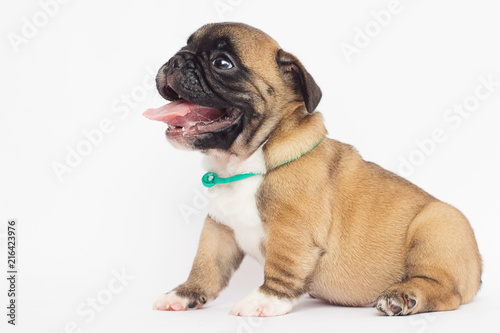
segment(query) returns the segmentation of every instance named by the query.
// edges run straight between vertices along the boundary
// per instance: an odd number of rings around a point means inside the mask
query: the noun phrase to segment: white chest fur
[[[264,257],[261,249],[261,245],[265,238],[265,233],[256,202],[256,194],[262,181],[262,175],[257,175],[246,179],[227,184],[219,184],[209,189],[209,196],[210,200],[209,209],[209,214],[214,220],[227,226],[234,230],[236,240],[241,249],[246,253],[250,255],[263,264],[264,262]],[[265,172],[265,164],[262,149],[258,149],[254,154],[244,161],[234,156],[215,154],[208,155],[205,159],[204,163],[207,170],[214,172],[221,177],[226,177],[249,172]]]

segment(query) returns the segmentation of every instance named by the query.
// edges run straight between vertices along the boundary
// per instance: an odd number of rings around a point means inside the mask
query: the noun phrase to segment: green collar
[[[277,168],[293,161],[301,157],[316,147],[324,138],[324,137],[318,141],[310,148],[306,151],[297,156],[267,170],[267,172],[260,172],[254,173],[254,172],[239,174],[232,176],[226,178],[220,177],[216,174],[212,172],[208,172],[203,175],[202,180],[203,185],[208,188],[213,186],[217,184],[225,184],[241,180],[257,175],[262,175],[268,172]]]

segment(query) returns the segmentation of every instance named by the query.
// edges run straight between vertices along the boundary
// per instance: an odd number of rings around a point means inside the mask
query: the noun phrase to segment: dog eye
[[[234,67],[233,63],[227,58],[222,56],[220,57],[215,58],[212,63],[216,68],[223,70],[227,70],[232,68]]]

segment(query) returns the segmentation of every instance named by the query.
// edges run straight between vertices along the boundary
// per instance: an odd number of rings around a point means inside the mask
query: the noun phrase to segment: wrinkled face
[[[159,108],[146,111],[145,116],[151,119],[165,122],[168,126],[166,133],[168,140],[180,148],[202,150],[217,149],[226,150],[236,153],[242,150],[255,149],[265,141],[282,116],[279,111],[283,105],[303,97],[299,75],[287,73],[286,65],[280,59],[280,49],[278,44],[263,32],[243,24],[232,23],[209,24],[199,29],[188,39],[188,43],[165,64],[160,69],[157,76],[157,87],[160,94],[171,103]]]

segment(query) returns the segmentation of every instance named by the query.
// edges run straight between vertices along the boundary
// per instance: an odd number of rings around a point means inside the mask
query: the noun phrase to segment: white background
[[[48,16],[36,0],[2,3],[0,7],[1,92],[0,109],[0,260],[3,273],[6,269],[5,222],[10,218],[17,218],[19,238],[18,324],[15,330],[5,323],[7,283],[0,272],[0,331],[27,332],[185,332],[264,332],[313,330],[391,332],[470,332],[481,326],[484,331],[499,331],[496,310],[500,296],[499,245],[500,85],[458,124],[443,118],[454,104],[472,101],[481,76],[500,82],[499,3],[493,0],[459,1],[401,0],[398,13],[378,32],[372,13],[388,8],[389,0],[339,1],[260,1],[254,0],[162,1],[68,1]],[[452,312],[392,318],[378,315],[376,309],[330,306],[306,297],[289,316],[251,320],[226,315],[232,305],[262,283],[262,268],[252,259],[246,259],[221,297],[202,310],[180,313],[151,311],[152,304],[159,294],[172,289],[187,278],[207,205],[202,196],[200,154],[175,150],[164,139],[165,124],[151,122],[140,115],[146,108],[164,104],[151,85],[155,71],[184,44],[188,36],[201,25],[216,21],[238,21],[252,24],[274,37],[284,49],[299,57],[324,91],[319,111],[323,113],[331,137],[356,146],[363,157],[397,173],[403,160],[412,157],[416,165],[407,178],[442,200],[460,208],[472,223],[484,261],[483,287],[473,302]],[[342,43],[354,44],[357,33],[370,26],[373,37],[348,61],[341,50]],[[70,151],[79,148],[86,152],[79,162],[73,155],[73,168],[58,177],[52,166],[65,163]],[[417,142],[426,142],[439,127],[445,136],[444,142],[426,145],[428,155],[418,151]],[[9,40],[15,34],[22,37],[24,25],[35,20],[38,32],[24,28],[27,39],[15,49]],[[109,123],[108,132],[99,137],[95,131],[103,121]],[[124,273],[127,277],[122,284],[113,276]],[[91,147],[84,133],[95,133]],[[98,299],[95,310],[91,307],[92,299]]]

